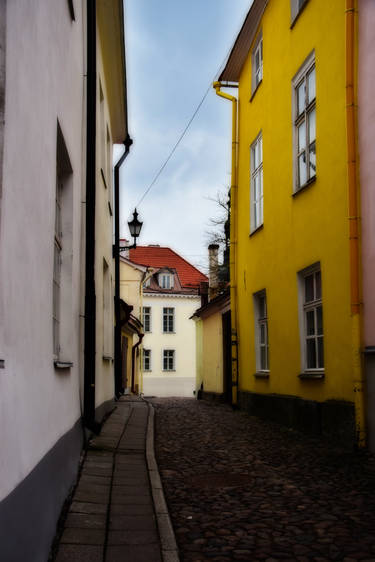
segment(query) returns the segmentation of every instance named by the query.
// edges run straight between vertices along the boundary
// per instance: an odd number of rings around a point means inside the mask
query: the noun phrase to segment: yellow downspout
[[[356,89],[355,79],[356,65],[356,0],[346,0],[346,113],[347,135],[348,177],[349,205],[349,234],[350,256],[351,309],[352,323],[352,340],[354,361],[353,362],[353,374],[357,443],[358,447],[366,447],[366,431],[364,389],[364,373],[361,354],[362,344],[362,315],[360,281],[360,248],[359,185],[357,164]]]
[[[237,148],[238,143],[237,134],[237,98],[220,91],[222,84],[219,82],[214,82],[213,86],[217,95],[226,99],[232,102],[232,145],[231,168],[231,179],[230,198],[231,202],[230,225],[230,286],[231,308],[231,344],[232,366],[232,404],[237,406],[238,400],[238,343],[237,332],[238,317],[237,310],[237,277],[236,273],[237,251],[238,191],[238,181]]]

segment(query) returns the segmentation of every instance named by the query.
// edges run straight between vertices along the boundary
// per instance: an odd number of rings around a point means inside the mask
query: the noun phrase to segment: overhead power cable
[[[152,188],[165,168],[171,158],[176,150],[178,146],[187,132],[190,126],[200,109],[208,94],[212,87],[213,79],[209,85],[206,91],[192,115],[183,131],[166,159],[154,177],[152,181],[145,191],[141,198],[138,202],[136,206],[137,208],[140,205]],[[216,72],[214,79],[216,78],[223,67],[231,51],[230,47],[226,56]]]
[[[175,144],[172,149],[169,155],[159,170],[139,201],[136,206],[138,207],[142,202],[153,186],[161,174],[185,135],[194,119],[203,103],[209,92],[212,86],[211,83],[205,93],[187,124],[185,128]]]

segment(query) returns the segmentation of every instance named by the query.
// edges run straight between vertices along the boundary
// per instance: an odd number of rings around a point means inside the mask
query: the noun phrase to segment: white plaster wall
[[[194,321],[190,318],[200,305],[200,300],[198,296],[189,297],[167,296],[169,297],[151,296],[144,294],[143,301],[143,306],[150,306],[152,310],[151,327],[151,333],[146,333],[143,342],[143,348],[151,350],[151,372],[143,372],[143,391],[144,395],[165,396],[178,396],[193,397],[195,388],[196,364],[196,338]],[[175,307],[175,333],[163,334],[163,307]],[[163,349],[175,349],[176,367],[175,372],[163,372],[162,367]]]
[[[75,0],[76,22],[71,21],[67,3],[59,0],[7,1],[6,42],[6,92],[2,214],[0,238],[1,282],[5,331],[1,357],[5,359],[5,369],[0,369],[0,499],[4,498],[32,469],[63,434],[71,428],[80,416],[79,391],[79,304],[82,167],[82,125],[84,68],[83,63],[82,3]],[[53,365],[52,316],[52,290],[56,168],[56,146],[57,118],[60,123],[73,169],[73,259],[72,332],[70,358],[74,365],[68,372],[56,371]]]

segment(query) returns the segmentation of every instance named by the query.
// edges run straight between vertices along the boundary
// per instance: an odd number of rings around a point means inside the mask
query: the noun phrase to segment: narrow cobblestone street
[[[326,560],[355,561],[375,561],[375,460],[369,454],[348,451],[233,410],[228,406],[187,399],[152,399],[156,412],[156,455],[182,561],[268,560],[293,560],[322,562]]]

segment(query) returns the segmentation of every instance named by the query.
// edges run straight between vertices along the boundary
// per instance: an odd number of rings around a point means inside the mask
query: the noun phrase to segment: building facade
[[[0,381],[1,458],[0,469],[0,539],[2,560],[46,560],[62,505],[77,475],[81,451],[88,429],[94,429],[113,399],[113,265],[112,252],[113,212],[112,189],[112,144],[125,141],[127,134],[123,10],[122,2],[48,1],[29,3],[0,0]]]
[[[231,292],[234,375],[233,380],[235,401],[255,414],[316,434],[324,434],[363,445],[365,440],[364,390],[362,361],[360,272],[358,202],[359,194],[355,120],[356,89],[357,7],[355,2],[326,3],[321,0],[290,1],[278,0],[254,0],[224,69],[215,85],[218,94],[231,100],[234,114],[233,145],[238,147],[233,156],[231,199]],[[226,85],[238,87],[238,101],[224,89]]]
[[[130,250],[130,261],[153,268],[153,273],[143,285],[142,320],[145,335],[142,344],[142,380],[140,391],[146,396],[178,396],[193,397],[195,393],[195,379],[196,365],[195,346],[196,342],[194,322],[190,319],[200,303],[199,287],[201,283],[207,282],[207,277],[168,247],[148,246]]]

